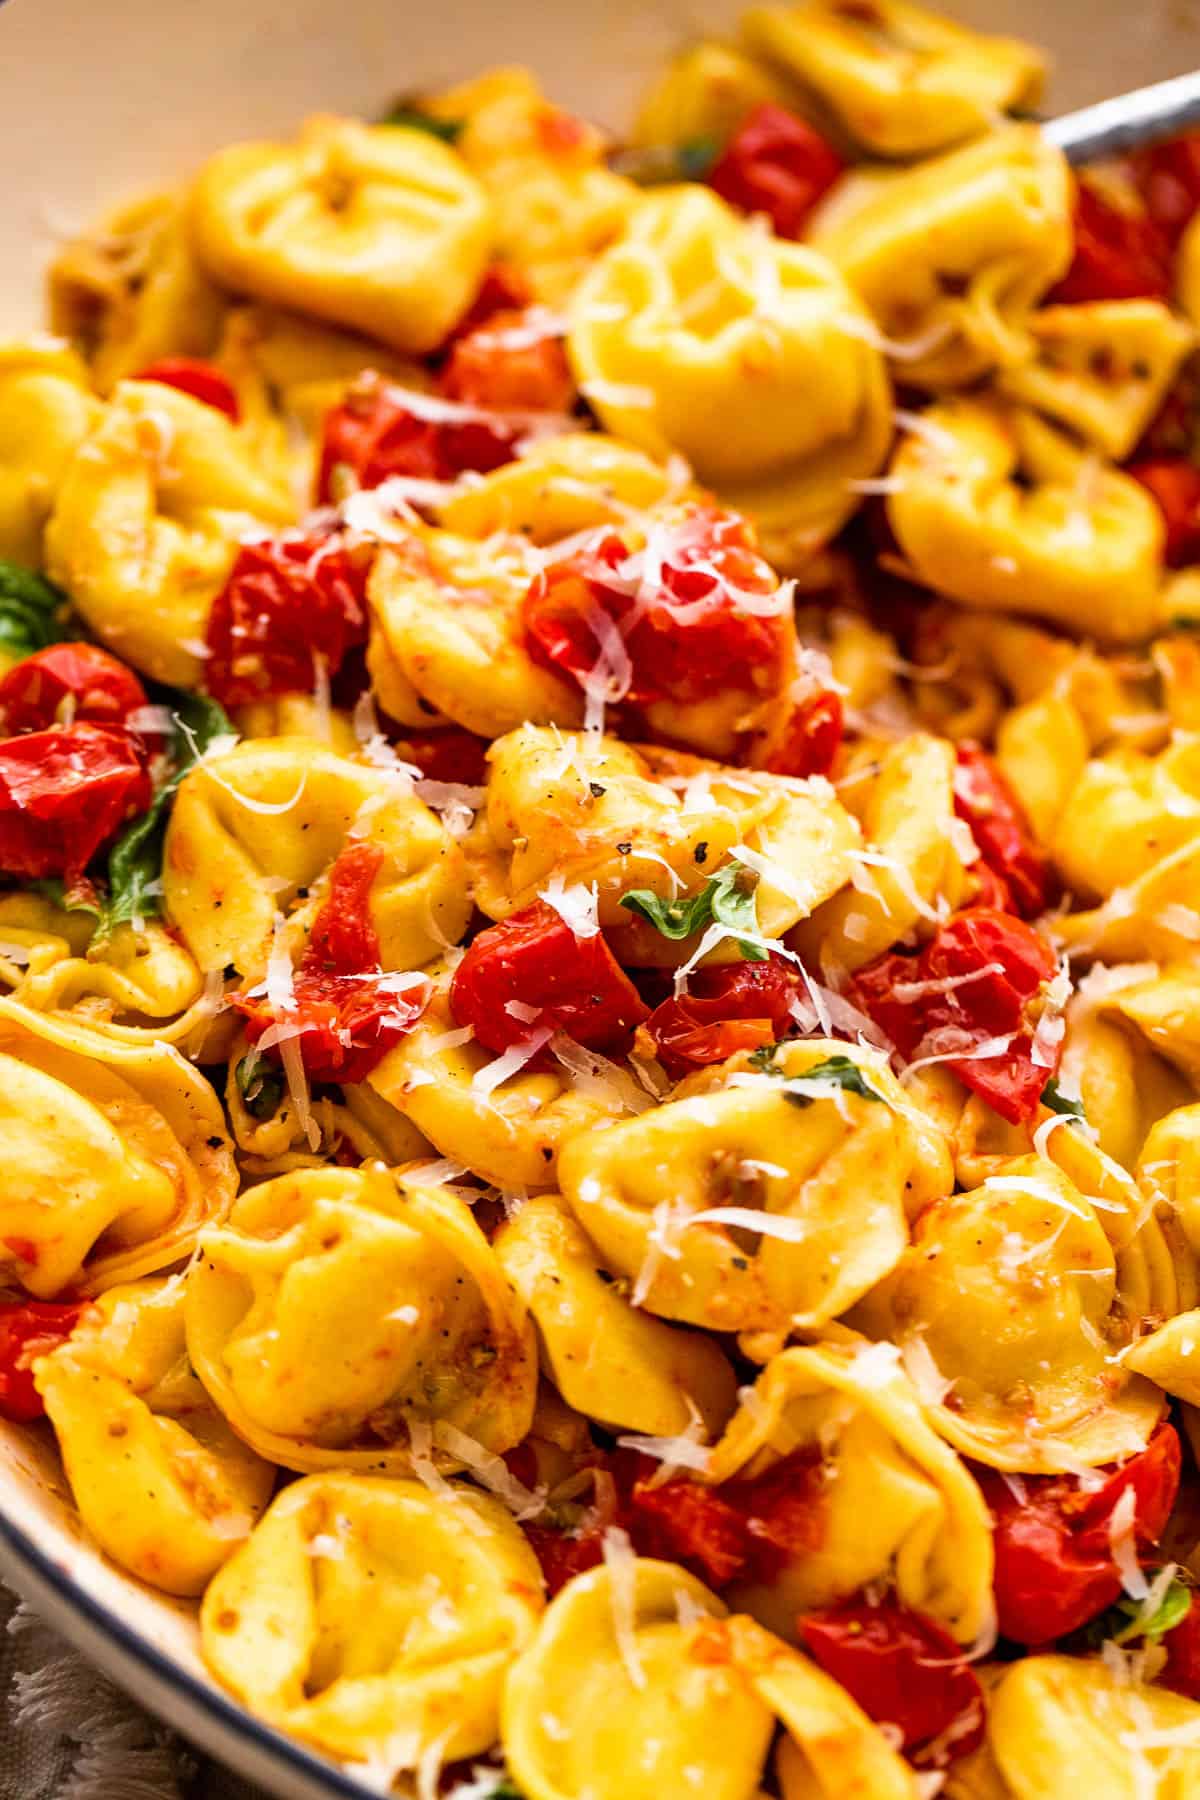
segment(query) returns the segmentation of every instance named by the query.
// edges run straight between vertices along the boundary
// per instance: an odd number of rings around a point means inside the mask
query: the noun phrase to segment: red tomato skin
[[[1169,567],[1178,568],[1200,561],[1200,470],[1186,457],[1164,457],[1142,458],[1128,465],[1126,472],[1149,491],[1162,513],[1166,534],[1164,556]]]
[[[601,933],[579,938],[553,908],[539,900],[513,916],[482,931],[471,944],[455,972],[450,989],[450,1005],[459,1024],[472,1025],[477,1042],[499,1054],[525,1041],[539,1025],[550,1025],[594,1049],[623,1042],[648,1015],[648,1008],[613,956]],[[540,1008],[539,1018],[522,1020],[506,1010],[508,1002]]]
[[[1200,1603],[1194,1590],[1188,1612],[1178,1625],[1164,1635],[1161,1641],[1167,1654],[1167,1664],[1158,1678],[1163,1685],[1194,1700],[1200,1700]]]
[[[100,647],[83,642],[63,642],[37,652],[16,664],[0,680],[0,729],[13,735],[53,728],[69,713],[69,722],[83,721],[113,727],[123,727],[128,716],[149,704],[141,681],[126,665]]]
[[[897,1726],[903,1732],[903,1750],[917,1766],[942,1766],[976,1749],[983,1738],[986,1710],[981,1686],[957,1642],[934,1621],[889,1599],[875,1604],[855,1599],[801,1616],[797,1624],[805,1647],[822,1669],[835,1678],[872,1719]],[[952,1741],[935,1751],[935,1742],[952,1732]]]
[[[993,1518],[997,1615],[1000,1634],[1030,1648],[1042,1646],[1079,1628],[1116,1601],[1123,1587],[1113,1558],[1109,1531],[1113,1512],[1127,1488],[1135,1493],[1134,1525],[1139,1553],[1150,1551],[1163,1533],[1178,1491],[1182,1459],[1177,1432],[1168,1424],[1160,1427],[1145,1450],[1114,1469],[1100,1490],[1084,1493],[1076,1476],[1022,1477],[1025,1499],[1018,1498],[1000,1476],[989,1470],[974,1471]]]
[[[392,476],[447,482],[466,471],[489,472],[512,459],[523,428],[502,418],[433,419],[416,416],[403,393],[377,377],[365,377],[353,386],[342,402],[325,416],[316,488],[316,502],[326,504],[342,498],[340,471],[346,471],[357,489],[373,489]]]
[[[396,747],[401,758],[419,768],[425,779],[476,787],[484,786],[486,779],[486,757],[489,741],[464,730],[449,728],[415,736],[410,735],[399,740]]]
[[[1150,217],[1172,247],[1176,247],[1200,204],[1200,131],[1192,131],[1136,153],[1132,160],[1133,173]]]
[[[564,413],[574,404],[575,388],[560,329],[549,330],[539,319],[535,309],[498,311],[483,323],[454,340],[440,381],[443,392],[451,399],[495,411],[542,411]]]
[[[147,809],[153,788],[131,733],[84,722],[0,740],[0,864],[8,874],[34,879],[61,876],[70,883],[128,820]]]
[[[554,1527],[531,1522],[523,1525],[523,1530],[539,1562],[545,1579],[548,1598],[553,1598],[568,1581],[603,1562],[603,1532],[598,1529],[585,1531],[577,1536]]]
[[[1046,298],[1048,304],[1069,304],[1144,297],[1167,299],[1172,283],[1168,245],[1157,225],[1147,215],[1127,212],[1111,204],[1086,180],[1077,184],[1074,218],[1075,242],[1073,261],[1064,277]]]
[[[350,1085],[365,1079],[394,1044],[410,1031],[424,1009],[427,997],[422,989],[390,994],[360,977],[379,969],[379,940],[369,916],[369,892],[383,860],[382,850],[367,844],[350,844],[340,853],[331,870],[328,896],[313,922],[307,947],[293,981],[295,1012],[278,1016],[267,999],[235,994],[234,1003],[245,1018],[247,1040],[256,1044],[270,1025],[294,1023],[306,1077],[311,1081]],[[272,1044],[266,1053],[279,1062],[278,1047]]]
[[[1034,1027],[1029,1008],[1044,984],[1054,977],[1057,967],[1051,946],[1031,926],[1008,914],[975,905],[954,915],[917,957],[888,953],[858,971],[850,987],[851,1001],[876,1021],[906,1059],[911,1059],[922,1039],[935,1030],[969,1031],[977,1040],[1013,1035],[1013,1044],[992,1058],[952,1060],[947,1066],[1013,1125],[1027,1122],[1036,1112],[1042,1090],[1056,1068],[1031,1062]],[[999,962],[1004,972],[983,977],[955,990],[909,1002],[896,999],[896,984],[925,982],[972,973]]]
[[[744,1572],[749,1558],[746,1523],[740,1512],[716,1490],[688,1480],[673,1479],[655,1488],[642,1480],[635,1484],[629,1504],[629,1530],[639,1555],[681,1563],[705,1583],[719,1590]]]
[[[996,760],[976,743],[965,742],[956,746],[955,813],[970,826],[984,864],[1005,883],[1014,910],[1024,919],[1036,918],[1049,905],[1051,887],[1048,861],[1036,844],[1027,816]]]
[[[787,239],[800,239],[816,205],[842,173],[846,165],[830,144],[802,119],[770,101],[756,107],[727,146],[707,178],[708,185],[726,201],[746,212],[769,216],[776,236]]]
[[[661,585],[647,603],[635,599],[635,585],[618,574],[631,552],[616,531],[601,531],[590,545],[535,577],[524,603],[524,642],[533,659],[554,672],[583,682],[597,661],[598,641],[588,619],[594,609],[605,611],[621,630],[633,673],[625,700],[636,706],[666,700],[686,704],[734,689],[765,696],[781,684],[794,624],[782,614],[763,616],[739,609],[734,587],[764,597],[776,592],[779,582],[755,549],[746,523],[734,515],[698,505],[677,525],[674,544],[663,552]]]
[[[774,956],[761,963],[744,963],[697,969],[689,979],[688,994],[663,1001],[645,1021],[644,1030],[654,1039],[657,1058],[671,1077],[677,1080],[693,1069],[724,1060],[739,1050],[756,1048],[783,1038],[792,1022],[791,1008],[801,985],[797,971],[780,957]]]
[[[34,1384],[30,1362],[48,1353],[68,1338],[85,1308],[86,1302],[52,1303],[31,1301],[0,1306],[0,1417],[17,1422],[27,1422],[45,1416],[44,1403]]]
[[[844,733],[844,706],[840,695],[830,689],[813,696],[795,709],[786,729],[783,741],[769,756],[765,766],[769,772],[793,777],[830,776]]]
[[[447,341],[448,348],[460,337],[469,334],[501,312],[521,311],[531,305],[534,299],[532,291],[524,276],[513,266],[498,262],[490,265],[486,271],[479,289],[469,309],[459,322]]]
[[[221,412],[235,425],[240,422],[240,406],[234,386],[221,371],[204,360],[180,356],[162,359],[139,372],[134,378],[140,381],[151,381],[170,386]]]
[[[209,654],[203,675],[208,693],[228,708],[290,693],[312,693],[319,677],[315,657],[323,657],[328,676],[336,676],[350,650],[367,640],[366,570],[335,532],[292,533],[241,546],[224,587],[214,603],[205,636]]]

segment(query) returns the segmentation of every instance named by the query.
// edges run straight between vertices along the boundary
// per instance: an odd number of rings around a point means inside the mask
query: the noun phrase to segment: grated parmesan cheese
[[[628,1532],[617,1526],[609,1525],[603,1534],[602,1547],[604,1560],[610,1579],[614,1633],[618,1653],[633,1686],[640,1691],[647,1687],[647,1677],[638,1652],[636,1629],[637,1607],[636,1582],[636,1559]]]

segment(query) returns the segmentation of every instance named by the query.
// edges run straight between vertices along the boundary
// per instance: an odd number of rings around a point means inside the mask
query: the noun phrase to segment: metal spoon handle
[[[1074,163],[1082,163],[1168,137],[1200,123],[1200,69],[1105,100],[1046,122],[1042,128],[1045,136]]]

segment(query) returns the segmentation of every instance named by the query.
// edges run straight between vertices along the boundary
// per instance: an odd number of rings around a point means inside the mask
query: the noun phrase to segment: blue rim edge
[[[290,1771],[325,1785],[327,1791],[343,1800],[362,1800],[371,1792],[330,1762],[311,1753],[280,1732],[258,1720],[246,1708],[179,1665],[78,1584],[20,1528],[0,1512],[0,1536],[17,1558],[29,1564],[36,1575],[71,1607],[161,1681],[184,1692],[191,1703],[225,1729],[251,1740],[258,1750]]]

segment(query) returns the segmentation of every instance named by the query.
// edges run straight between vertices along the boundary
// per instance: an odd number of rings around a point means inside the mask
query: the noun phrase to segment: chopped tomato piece
[[[1194,1590],[1188,1612],[1178,1625],[1164,1635],[1161,1641],[1167,1655],[1167,1662],[1159,1678],[1163,1685],[1192,1699],[1200,1700],[1200,1599]]]
[[[575,386],[565,351],[562,329],[537,309],[498,311],[470,332],[456,337],[441,378],[442,389],[451,399],[498,411],[529,411],[566,412],[574,402]]]
[[[1192,131],[1135,153],[1132,162],[1133,172],[1150,217],[1172,247],[1176,246],[1200,205],[1200,131]]]
[[[389,975],[379,970],[379,941],[369,914],[369,893],[384,857],[378,847],[355,843],[342,851],[331,869],[328,897],[314,920],[306,950],[293,979],[293,1006],[277,1010],[259,990],[233,996],[233,1001],[246,1020],[247,1039],[279,1062],[281,1042],[298,1040],[305,1075],[312,1081],[348,1084],[362,1081],[396,1042],[411,1030],[427,1004],[428,987],[405,974]]]
[[[342,402],[325,416],[316,494],[318,503],[327,503],[344,497],[345,488],[372,489],[394,476],[449,482],[465,471],[488,472],[511,460],[526,424],[436,395],[408,393],[370,374],[353,385]]]
[[[988,1469],[974,1471],[993,1517],[995,1556],[995,1593],[1000,1634],[1030,1647],[1046,1644],[1079,1628],[1116,1601],[1123,1587],[1113,1549],[1121,1527],[1116,1512],[1127,1491],[1134,1495],[1128,1529],[1137,1556],[1146,1556],[1158,1543],[1171,1512],[1179,1486],[1182,1454],[1175,1428],[1164,1423],[1142,1452],[1113,1469],[1101,1487],[1089,1492],[1077,1476],[1024,1477],[1010,1481]]]
[[[130,716],[148,705],[145,689],[135,674],[108,651],[84,642],[64,642],[38,651],[13,666],[0,680],[0,723],[4,731],[14,735],[82,721],[120,728]]]
[[[227,581],[212,607],[206,635],[209,657],[204,668],[207,691],[223,705],[232,707],[283,694],[312,692],[319,681],[319,657],[328,678],[337,675],[350,649],[367,642],[368,620],[365,592],[367,570],[338,532],[295,532],[241,546]]]
[[[895,1725],[903,1734],[903,1752],[918,1766],[940,1768],[979,1747],[987,1717],[983,1691],[960,1646],[938,1623],[890,1598],[874,1603],[860,1598],[801,1616],[798,1627],[805,1646],[818,1664],[839,1682],[875,1722]]]
[[[0,864],[7,874],[37,879],[58,876],[72,882],[128,820],[147,809],[153,789],[137,744],[129,732],[83,722],[0,740]]]
[[[553,1598],[568,1581],[603,1562],[603,1531],[595,1528],[576,1533],[536,1522],[524,1524],[523,1529],[538,1560],[545,1578],[548,1598]]]
[[[800,239],[816,205],[842,173],[846,165],[829,143],[800,117],[771,102],[763,102],[750,114],[707,176],[707,183],[726,201],[748,213],[768,215],[777,236],[787,239]]]
[[[223,413],[236,425],[240,419],[240,406],[234,386],[223,373],[211,364],[200,359],[180,356],[162,359],[139,372],[134,379],[162,383],[183,392]]]
[[[551,906],[540,901],[478,934],[455,971],[450,990],[451,1007],[458,1022],[471,1025],[479,1043],[499,1054],[526,1041],[538,1027],[550,1026],[593,1048],[620,1043],[648,1016],[648,1009],[614,957],[600,931],[579,936]]]
[[[697,505],[642,550],[632,551],[616,531],[602,530],[584,548],[536,576],[524,603],[526,647],[537,662],[587,687],[603,653],[610,671],[610,698],[640,705],[664,699],[687,704],[732,689],[766,695],[779,689],[793,625],[790,606],[774,598],[781,593],[777,577],[756,551],[748,524],[736,516]]]
[[[695,1068],[723,1061],[740,1050],[754,1049],[784,1037],[792,1021],[791,1010],[801,984],[797,969],[775,954],[764,961],[699,968],[690,976],[686,995],[667,999],[652,1011],[643,1028],[654,1042],[654,1052],[670,1076],[678,1078]]]
[[[640,1555],[679,1562],[716,1589],[725,1586],[745,1572],[749,1558],[746,1519],[718,1490],[689,1480],[672,1479],[654,1488],[645,1480],[635,1483],[630,1502],[630,1533]]]
[[[781,741],[768,755],[765,766],[769,772],[793,777],[828,776],[833,767],[844,733],[844,709],[841,695],[831,690],[818,693],[795,707],[785,728]]]
[[[1176,568],[1197,562],[1200,558],[1200,469],[1186,457],[1154,457],[1136,461],[1128,465],[1127,472],[1143,485],[1155,499],[1163,516],[1166,534],[1164,554],[1168,566]]]
[[[856,973],[850,992],[851,1001],[875,1020],[906,1060],[928,1055],[945,1056],[952,1071],[1009,1122],[1018,1125],[1034,1116],[1045,1084],[1057,1065],[1057,1048],[1041,1052],[1052,1060],[1033,1061],[1038,1001],[1058,970],[1051,945],[1030,926],[1007,914],[976,905],[951,918],[917,957],[888,952]],[[987,1056],[975,1054],[984,1043],[1008,1039]]]
[[[458,323],[449,340],[451,344],[460,336],[469,334],[492,318],[497,313],[524,309],[533,303],[534,296],[526,279],[514,266],[494,262],[486,271],[476,296],[467,312]]]
[[[1004,883],[1015,911],[1023,918],[1034,918],[1046,909],[1050,896],[1050,873],[1047,859],[1037,845],[1026,814],[995,759],[974,742],[958,744],[955,783],[955,813],[970,826],[984,865]]]
[[[1142,297],[1167,298],[1172,286],[1169,249],[1159,226],[1145,213],[1115,205],[1085,178],[1077,184],[1074,214],[1075,252],[1068,272],[1048,296],[1049,303],[1078,303]]]
[[[404,738],[397,743],[397,752],[402,758],[418,767],[426,779],[475,787],[483,785],[486,779],[486,756],[489,745],[487,740],[465,730],[449,728],[438,731]]]
[[[34,1384],[31,1365],[34,1360],[49,1353],[69,1337],[85,1307],[85,1302],[53,1303],[33,1301],[0,1306],[0,1417],[23,1423],[44,1416],[44,1403]]]

